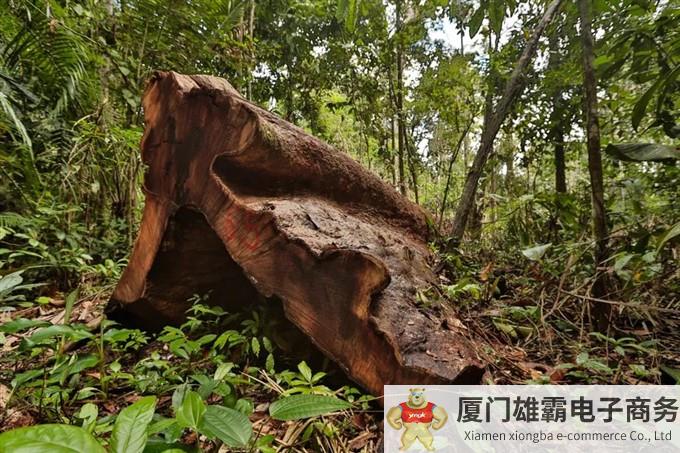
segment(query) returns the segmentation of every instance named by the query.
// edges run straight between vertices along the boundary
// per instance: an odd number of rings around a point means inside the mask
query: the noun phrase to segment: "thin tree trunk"
[[[254,37],[254,32],[255,10],[255,0],[251,0],[250,4],[249,25],[249,36],[252,40]]]
[[[493,150],[493,142],[513,102],[523,88],[524,84],[523,77],[537,49],[541,35],[554,16],[562,0],[554,0],[547,8],[542,18],[536,27],[513,71],[505,87],[503,95],[498,103],[494,113],[483,131],[480,146],[468,173],[461,198],[453,220],[452,237],[452,243],[460,242],[463,236],[468,217],[472,209],[478,185],[484,166]]]
[[[550,233],[553,237],[552,241],[558,241],[559,222],[563,206],[563,201],[560,195],[567,193],[566,178],[565,146],[564,142],[565,130],[565,112],[561,105],[561,98],[564,90],[562,86],[558,85],[553,88],[551,97],[552,109],[550,120],[550,126],[549,137],[553,146],[554,175],[555,181],[555,211],[550,215],[549,228]],[[550,71],[558,71],[560,66],[559,43],[560,34],[559,29],[549,37],[549,51],[550,53],[548,67]]]
[[[496,222],[497,218],[496,213],[496,203],[494,195],[496,194],[497,190],[497,177],[496,164],[492,161],[490,179],[489,185],[490,185],[489,191],[492,196],[488,198],[488,204],[490,208],[490,221],[492,224]]]
[[[402,75],[400,62],[401,58],[400,53],[397,53],[397,83],[396,98],[397,106],[397,155],[399,179],[399,187],[400,191],[403,195],[407,195],[406,184],[404,154],[405,145],[402,113],[401,90],[401,83],[400,83]]]
[[[567,193],[566,178],[566,169],[565,154],[564,137],[561,127],[555,130],[554,160],[555,170],[555,189],[557,193]]]
[[[487,129],[493,115],[494,109],[494,92],[498,75],[494,68],[492,57],[497,54],[500,43],[500,35],[493,36],[490,32],[488,39],[488,50],[490,62],[489,64],[490,70],[486,83],[487,87],[485,95],[484,110],[482,129],[483,131]],[[470,215],[472,218],[472,222],[469,218],[464,227],[469,226],[471,223],[475,225],[475,232],[481,231],[481,224],[479,218],[480,211],[484,207],[478,207],[476,203],[476,192],[472,199]],[[455,246],[458,242],[458,240],[449,241],[449,245]],[[464,167],[467,170],[467,158]],[[483,186],[481,189],[482,193],[486,190]],[[489,153],[489,156],[493,150],[493,145]],[[478,224],[480,228],[476,228]]]
[[[247,95],[249,100],[252,100],[252,93],[253,71],[256,65],[255,59],[254,44],[254,33],[255,11],[255,0],[251,0],[250,4],[249,23],[248,29],[249,33],[250,43],[249,43],[251,55],[250,72],[248,76],[248,80]]]
[[[448,165],[447,172],[447,178],[445,188],[439,213],[438,224],[438,229],[442,228],[443,217],[451,184],[452,171],[453,165],[468,134],[474,121],[474,115],[471,115],[470,119],[465,128],[459,137],[455,149],[451,155]]]
[[[398,162],[396,162],[396,151],[395,128],[395,123],[394,116],[391,116],[390,121],[390,133],[391,149],[390,154],[391,168],[392,182],[395,187],[397,186],[397,172]]]
[[[515,154],[511,153],[506,156],[505,164],[506,166],[505,182],[504,180],[505,188],[506,192],[509,194],[512,192],[513,182],[515,178],[514,169],[514,162]]]
[[[563,113],[560,107],[563,90],[560,85],[553,90],[552,101],[551,126],[550,137],[553,142],[554,148],[555,189],[556,193],[567,193],[566,180],[566,174],[565,153],[564,138],[565,132],[563,122]],[[556,70],[559,66],[559,33],[556,33],[550,37],[549,44],[550,55],[549,60],[549,69]]]
[[[418,183],[416,161],[417,163],[417,150],[413,139],[412,134],[407,134],[404,129],[404,136],[407,152],[408,163],[411,179],[415,202],[418,204],[419,202]]]
[[[593,217],[593,226],[594,238],[596,242],[595,257],[597,268],[608,258],[607,236],[607,222],[604,201],[603,174],[600,144],[600,135],[597,100],[597,83],[594,68],[594,42],[591,27],[591,9],[590,0],[579,0],[581,41],[582,45],[585,94],[585,108],[588,160],[588,165],[591,183],[591,190]],[[602,303],[594,303],[591,311],[596,327],[600,330],[606,330],[611,312],[611,305]],[[606,274],[597,277],[592,289],[593,297],[598,298],[603,298],[607,292]]]
[[[285,98],[285,104],[286,114],[285,119],[291,123],[295,124],[293,116],[294,105],[293,90],[294,89],[292,79],[292,69],[290,64],[286,63],[286,67],[288,74],[287,84],[288,86],[287,92]]]
[[[397,95],[397,90],[395,86],[396,75],[392,71],[392,65],[390,62],[389,73],[389,92],[391,105],[394,109],[394,112],[391,117],[391,137],[393,154],[392,157],[393,164],[398,177],[396,183],[402,196],[406,194],[404,181],[405,181],[404,175],[403,156],[401,153],[401,149],[399,139],[401,135],[400,133],[398,117],[399,113]],[[395,66],[395,73],[396,71],[396,63]]]
[[[404,195],[407,195],[405,176],[404,161],[405,139],[405,134],[403,114],[403,61],[402,48],[400,40],[401,24],[401,0],[397,0],[396,4],[395,21],[395,25],[396,31],[395,35],[396,43],[396,87],[395,98],[397,114],[398,146],[399,185],[400,192]]]

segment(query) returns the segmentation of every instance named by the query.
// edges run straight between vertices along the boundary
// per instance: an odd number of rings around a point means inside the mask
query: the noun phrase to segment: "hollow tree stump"
[[[427,245],[428,228],[424,212],[348,156],[246,100],[223,79],[163,72],[152,77],[143,99],[146,127],[142,143],[143,160],[148,167],[144,185],[146,202],[140,230],[127,267],[112,296],[108,311],[151,329],[182,322],[192,294],[210,294],[212,303],[247,304],[259,296],[280,298],[286,316],[354,380],[374,394],[381,395],[383,383],[477,383],[482,371],[471,343],[459,332],[443,329],[441,321],[418,311],[415,291],[428,287],[436,280],[427,263],[431,258]]]

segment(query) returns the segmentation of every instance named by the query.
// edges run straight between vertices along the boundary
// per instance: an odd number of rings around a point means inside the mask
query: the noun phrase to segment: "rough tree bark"
[[[523,77],[536,51],[541,36],[560,6],[562,0],[554,0],[547,8],[535,29],[516,65],[492,116],[486,124],[483,130],[480,145],[467,176],[463,191],[453,221],[451,237],[453,243],[460,242],[463,236],[469,215],[473,206],[478,184],[485,164],[493,150],[493,142],[513,102],[524,86]]]
[[[129,263],[112,296],[108,311],[117,319],[152,328],[182,322],[192,294],[210,294],[210,302],[244,307],[258,297],[282,304],[286,317],[311,339],[322,352],[338,363],[350,377],[374,394],[381,395],[384,383],[477,383],[483,372],[473,347],[456,325],[420,311],[415,301],[417,292],[437,282],[427,263],[431,258],[427,248],[428,229],[424,212],[341,151],[336,150],[243,98],[224,79],[159,72],[151,81],[143,99],[146,127],[142,145],[144,162],[149,166],[145,181],[146,205],[140,229]]]
[[[604,202],[603,173],[601,155],[600,135],[597,99],[597,85],[594,67],[594,42],[591,27],[591,9],[590,0],[579,0],[581,42],[582,46],[585,95],[585,112],[588,158],[588,163],[591,185],[591,193],[593,217],[593,228],[596,245],[595,250],[595,259],[597,268],[608,259],[608,250],[607,239],[608,235],[606,213]],[[594,303],[591,311],[595,325],[599,330],[604,331],[608,328],[612,305],[604,303]],[[592,293],[595,298],[604,298],[607,293],[607,285],[606,274],[599,274],[594,283]]]

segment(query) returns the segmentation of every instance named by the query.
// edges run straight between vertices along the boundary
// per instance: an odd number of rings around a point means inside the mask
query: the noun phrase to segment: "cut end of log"
[[[472,344],[462,333],[442,328],[442,321],[420,311],[416,301],[416,292],[434,284],[435,276],[429,268],[428,225],[424,212],[344,153],[335,149],[244,99],[229,83],[219,78],[162,72],[152,78],[143,99],[146,127],[142,145],[143,160],[148,166],[144,187],[146,202],[141,226],[129,263],[111,298],[109,310],[117,319],[154,330],[183,321],[192,294],[208,294],[209,302],[227,307],[243,307],[260,297],[281,299],[285,316],[355,381],[377,396],[382,394],[384,384],[479,383],[483,370]]]

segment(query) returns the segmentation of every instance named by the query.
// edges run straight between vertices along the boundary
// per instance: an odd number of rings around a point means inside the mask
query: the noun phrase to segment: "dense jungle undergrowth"
[[[678,105],[680,66],[680,6],[674,0],[561,1],[543,29],[538,26],[552,2],[501,0],[408,1],[286,0],[195,0],[184,2],[153,0],[0,0],[0,433],[0,441],[21,442],[22,426],[44,431],[40,435],[76,442],[80,451],[324,451],[376,451],[381,438],[382,408],[282,319],[279,305],[256,303],[232,314],[205,304],[205,294],[194,294],[186,323],[153,334],[115,323],[104,316],[104,307],[125,266],[140,222],[144,166],[138,153],[144,125],[140,98],[147,79],[156,68],[225,77],[248,98],[348,153],[431,214],[437,284],[417,291],[413,303],[423,312],[445,319],[440,328],[462,331],[473,340],[487,366],[483,383],[636,384],[680,384],[680,190]],[[537,35],[533,52],[521,63],[532,37]]]

